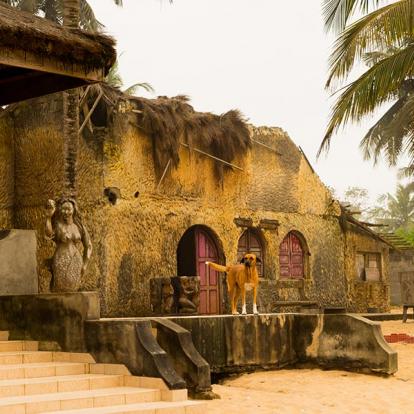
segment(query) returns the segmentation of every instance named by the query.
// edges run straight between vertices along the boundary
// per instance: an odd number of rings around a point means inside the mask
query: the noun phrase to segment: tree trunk
[[[79,138],[79,94],[78,89],[73,89],[63,92],[63,117],[64,159],[64,192],[66,196],[70,196],[76,198],[77,193],[76,176],[76,169],[78,156]],[[78,28],[80,6],[78,0],[64,0],[64,18],[63,22],[65,27],[72,28]]]
[[[64,7],[63,14],[64,18],[63,23],[65,27],[72,28],[78,28],[79,23],[80,5],[80,0],[64,0]]]

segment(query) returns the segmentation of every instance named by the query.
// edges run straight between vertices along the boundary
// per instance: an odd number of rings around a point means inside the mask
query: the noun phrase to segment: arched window
[[[293,278],[297,279],[305,277],[305,247],[298,235],[293,232],[289,232],[280,245],[279,252],[280,274],[280,278]]]
[[[239,239],[238,244],[238,261],[247,253],[252,253],[256,255],[256,257],[260,258],[261,262],[256,264],[257,269],[259,277],[263,277],[264,261],[263,248],[261,240],[259,236],[255,231],[251,229],[246,229]]]

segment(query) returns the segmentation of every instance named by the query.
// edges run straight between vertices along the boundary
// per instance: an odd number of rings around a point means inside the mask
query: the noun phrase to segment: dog
[[[232,314],[235,315],[239,314],[237,310],[237,303],[241,294],[242,297],[242,314],[247,314],[246,309],[246,290],[253,290],[253,313],[258,314],[257,306],[256,302],[259,279],[256,267],[256,263],[261,263],[260,258],[257,258],[255,254],[246,253],[240,261],[240,264],[237,264],[228,266],[224,266],[211,262],[206,262],[206,265],[220,272],[225,272],[227,275],[227,286],[231,302]]]

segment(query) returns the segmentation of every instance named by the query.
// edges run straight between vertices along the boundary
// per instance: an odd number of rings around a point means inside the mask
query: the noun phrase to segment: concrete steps
[[[187,390],[169,390],[160,378],[137,377],[131,375],[124,365],[116,364],[100,364],[95,362],[91,355],[83,353],[74,353],[38,351],[38,341],[8,341],[8,332],[0,332],[0,414],[73,413],[100,413],[181,414],[201,414],[206,404],[187,400]]]

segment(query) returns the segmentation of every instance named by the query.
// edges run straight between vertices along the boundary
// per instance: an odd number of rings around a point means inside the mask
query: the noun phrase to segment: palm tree
[[[319,151],[328,150],[332,136],[340,127],[351,121],[359,121],[379,108],[384,103],[394,102],[390,109],[368,132],[360,144],[366,158],[374,158],[375,162],[381,153],[385,154],[390,165],[394,165],[401,154],[406,151],[410,158],[409,169],[414,167],[414,98],[413,94],[414,88],[414,0],[398,0],[380,7],[381,0],[324,0],[324,13],[326,28],[339,34],[330,57],[330,70],[326,87],[331,88],[338,88],[350,75],[353,68],[364,59],[371,66],[357,79],[339,90],[340,94],[333,108],[329,123]],[[364,16],[353,22],[350,21],[361,12]]]
[[[63,92],[63,114],[64,118],[63,127],[64,165],[64,191],[66,196],[76,197],[77,193],[76,188],[76,168],[78,155],[79,135],[79,93],[78,89],[71,89]],[[70,29],[77,28],[79,23],[80,4],[79,0],[65,0],[63,12],[63,24]]]
[[[409,184],[405,186],[398,184],[395,195],[388,193],[380,196],[378,200],[382,205],[371,210],[370,213],[371,219],[375,219],[376,222],[387,225],[389,230],[394,231],[399,230],[407,232],[414,223],[414,201],[413,190],[414,192],[413,184]]]

